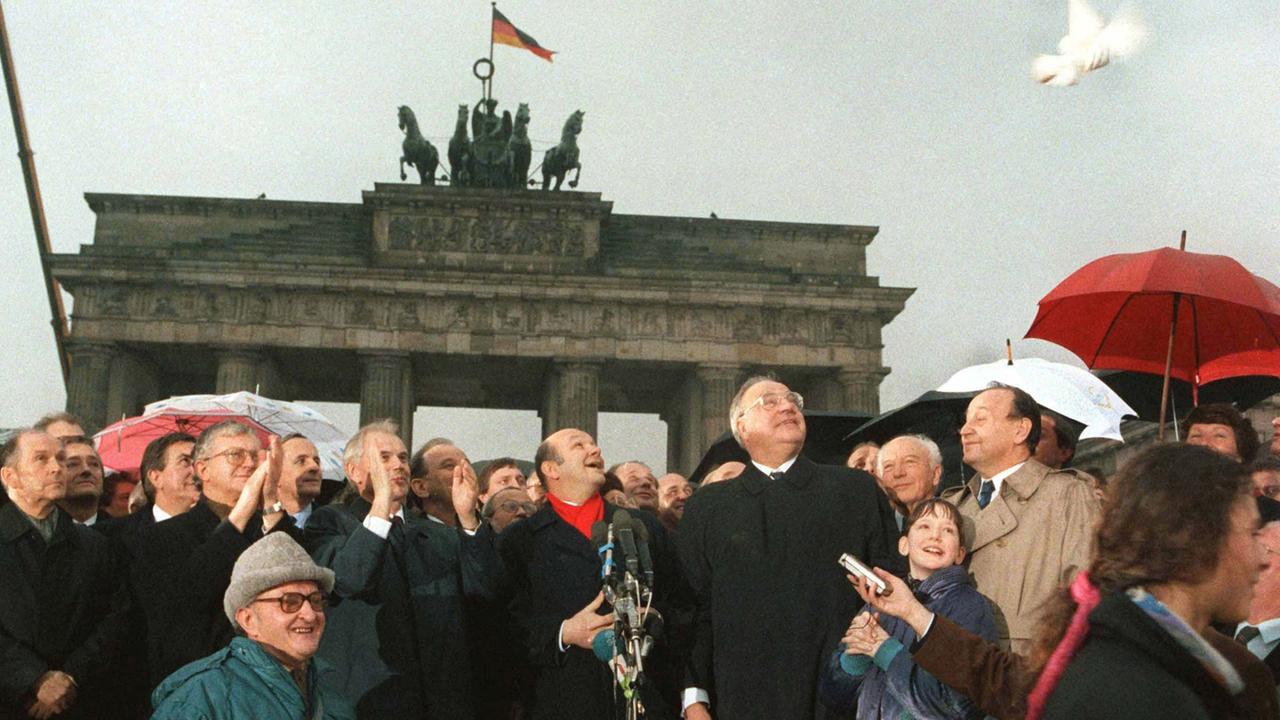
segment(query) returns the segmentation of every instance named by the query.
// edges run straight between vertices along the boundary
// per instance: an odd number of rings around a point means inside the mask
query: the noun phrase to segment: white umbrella
[[[963,368],[936,389],[941,392],[968,392],[979,391],[996,382],[1020,388],[1032,396],[1040,404],[1086,426],[1080,438],[1102,437],[1122,441],[1120,422],[1124,416],[1137,416],[1136,412],[1119,396],[1094,375],[1083,369],[1038,358],[1025,358],[1012,361],[1004,360]]]
[[[313,409],[302,404],[263,397],[246,391],[223,395],[198,395],[178,396],[146,405],[142,418],[163,414],[244,417],[257,423],[270,432],[282,437],[294,433],[301,434],[317,446],[321,460],[322,474],[325,479],[341,480],[345,477],[342,461],[342,452],[348,437],[323,415]]]

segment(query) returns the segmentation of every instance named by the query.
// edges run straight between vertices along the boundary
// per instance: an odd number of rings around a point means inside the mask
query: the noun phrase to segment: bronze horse
[[[457,187],[466,186],[467,179],[470,151],[470,143],[468,139],[467,123],[469,111],[467,104],[460,104],[454,133],[450,140],[448,148],[448,158],[451,170],[451,185]]]
[[[405,138],[402,144],[403,154],[400,158],[400,177],[402,181],[408,179],[404,167],[406,163],[416,168],[420,176],[420,183],[426,185],[435,185],[435,172],[439,164],[439,157],[436,148],[421,134],[414,112],[407,106],[399,106],[398,111],[399,128],[405,132]]]
[[[511,187],[518,188],[525,188],[531,161],[531,144],[528,137],[527,129],[530,119],[529,109],[527,103],[520,103],[516,113],[511,135],[508,142],[511,166]]]
[[[583,111],[577,110],[569,116],[563,128],[560,143],[546,152],[542,166],[543,181],[542,189],[547,191],[552,177],[556,178],[553,190],[559,190],[565,176],[569,170],[575,170],[574,178],[568,183],[570,188],[576,188],[580,174],[579,151],[575,138],[582,131]]]

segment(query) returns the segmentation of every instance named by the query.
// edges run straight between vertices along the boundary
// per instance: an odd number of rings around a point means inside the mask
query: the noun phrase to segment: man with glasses
[[[1270,498],[1274,500],[1280,500],[1280,458],[1272,458],[1268,457],[1254,462],[1250,467],[1251,474],[1255,495]]]
[[[528,517],[537,511],[537,507],[528,497],[523,487],[508,487],[500,490],[492,495],[484,505],[481,516],[488,521],[495,533],[500,533],[515,521]]]
[[[688,500],[676,542],[686,577],[697,601],[694,638],[682,701],[686,718],[766,717],[777,720],[807,720],[821,715],[814,697],[823,658],[833,650],[861,603],[837,562],[842,553],[852,553],[866,563],[900,573],[903,560],[892,549],[898,534],[889,502],[868,473],[850,468],[818,465],[799,454],[806,438],[802,396],[770,376],[748,378],[734,397],[728,415],[733,436],[750,456],[750,462],[736,480],[703,487]]]
[[[149,665],[153,682],[165,677],[178,668],[225,646],[231,640],[232,630],[220,613],[220,601],[227,588],[236,559],[255,541],[276,529],[301,537],[295,525],[282,508],[277,491],[284,454],[275,439],[269,452],[264,452],[252,428],[234,421],[223,421],[203,430],[193,448],[195,473],[201,485],[201,496],[190,511],[149,528],[139,540],[139,553],[130,573],[138,600],[143,607],[147,628]]]
[[[304,718],[320,720],[343,720],[355,717],[353,705],[337,693],[323,662],[313,659],[325,630],[327,597],[336,583],[333,571],[315,565],[305,551],[287,534],[273,533],[255,542],[236,560],[221,606],[236,634],[227,647],[181,668],[159,685],[152,696],[156,710],[152,720],[203,718],[214,720],[249,718],[264,720]]]

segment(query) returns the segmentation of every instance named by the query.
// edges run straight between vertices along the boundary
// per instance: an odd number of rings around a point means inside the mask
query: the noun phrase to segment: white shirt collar
[[[172,518],[173,516],[165,511],[157,505],[153,505],[151,509],[154,520],[158,523]]]
[[[994,485],[993,497],[999,495],[1002,487],[1003,481],[1017,471],[1027,463],[1024,461],[1008,468],[996,474],[992,477],[983,479],[984,482],[990,480]]]
[[[783,463],[778,468],[770,468],[753,460],[750,462],[767,477],[771,476],[775,472],[787,472],[796,461],[798,456],[790,459]]]
[[[1280,640],[1280,617],[1266,620],[1256,625],[1260,633],[1260,638],[1265,644],[1270,645]],[[1237,632],[1250,623],[1241,622],[1236,629]]]
[[[96,511],[95,514],[91,516],[86,520],[82,522],[78,520],[74,520],[78,524],[88,527],[95,525],[98,518]]]
[[[309,503],[304,507],[302,508],[296,513],[291,514],[296,526],[300,529],[304,529],[307,522],[312,512],[314,507],[313,503]]]

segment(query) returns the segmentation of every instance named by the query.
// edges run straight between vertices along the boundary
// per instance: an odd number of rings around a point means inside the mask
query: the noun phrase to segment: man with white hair
[[[917,504],[934,496],[942,471],[941,453],[936,443],[925,435],[904,435],[893,438],[881,448],[877,457],[876,475],[881,487],[889,497],[901,529],[903,520]]]
[[[362,427],[347,444],[343,454],[345,473],[358,493],[346,503],[318,508],[307,523],[308,549],[319,564],[336,572],[334,601],[320,655],[338,670],[338,688],[355,703],[359,718],[404,720],[472,717],[471,675],[463,610],[463,599],[495,599],[500,568],[491,530],[476,513],[478,489],[468,463],[455,465],[448,494],[460,526],[456,528],[404,511],[410,480],[409,454],[394,423],[383,420]]]
[[[331,570],[317,566],[295,540],[280,532],[259,539],[237,559],[221,606],[237,635],[225,648],[181,668],[162,682],[153,693],[154,720],[233,720],[250,717],[260,720],[305,718],[317,720],[347,720],[355,717],[353,706],[339,694],[326,676],[328,667],[314,659],[325,630],[327,597],[336,583]]]
[[[201,483],[201,497],[190,511],[150,527],[139,539],[139,554],[129,574],[146,619],[151,678],[154,683],[184,665],[223,647],[231,640],[232,632],[219,611],[219,602],[228,585],[235,561],[253,542],[272,530],[286,531],[300,538],[299,532],[280,504],[277,490],[283,458],[278,439],[267,454],[252,428],[234,421],[222,421],[202,431],[193,449],[195,472]]]
[[[127,601],[119,592],[119,582],[108,540],[96,531],[73,522],[72,517],[56,505],[65,494],[67,481],[63,468],[64,451],[59,441],[44,431],[30,429],[18,431],[0,447],[0,479],[9,502],[0,507],[0,683],[0,718],[85,718],[110,716],[112,663],[124,638]]]
[[[738,479],[703,487],[688,500],[676,541],[686,577],[696,599],[694,639],[682,702],[687,720],[711,717],[766,717],[775,720],[810,720],[821,715],[815,692],[824,657],[834,649],[860,604],[837,561],[842,553],[852,553],[868,564],[900,572],[904,562],[891,543],[899,536],[888,501],[869,473],[844,467],[818,465],[799,454],[807,436],[802,396],[771,377],[756,375],[741,385],[728,410],[732,433],[751,459]]]

